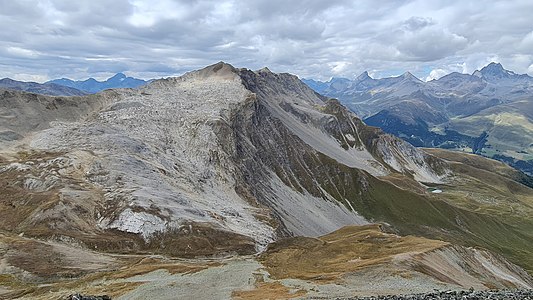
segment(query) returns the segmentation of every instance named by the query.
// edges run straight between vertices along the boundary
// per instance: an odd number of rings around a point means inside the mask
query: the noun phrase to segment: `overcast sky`
[[[308,1],[276,0],[207,1],[197,0],[180,1],[174,0],[140,1],[134,0],[0,0],[0,77],[39,82],[60,77],[83,79],[92,76],[100,80],[118,72],[145,79],[176,75],[223,60],[236,66],[256,69],[267,66],[274,72],[289,72],[305,78],[326,79],[333,76],[351,78],[366,70],[374,77],[397,75],[409,70],[421,79],[437,77],[452,71],[470,73],[492,61],[501,62],[505,68],[520,73],[533,74],[533,0],[480,1],[417,0],[413,1],[375,1],[312,0]]]

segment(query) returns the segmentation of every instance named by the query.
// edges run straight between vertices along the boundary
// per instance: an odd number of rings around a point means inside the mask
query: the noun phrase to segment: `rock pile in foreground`
[[[438,291],[430,293],[426,293],[409,295],[398,295],[376,296],[367,297],[347,298],[350,300],[438,300],[473,300],[492,299],[499,300],[497,299],[514,300],[533,300],[533,290],[511,290],[489,291],[476,291],[470,290],[468,291]]]
[[[65,299],[70,300],[111,300],[111,297],[107,296],[108,295],[98,296],[85,295],[77,294],[71,294]]]

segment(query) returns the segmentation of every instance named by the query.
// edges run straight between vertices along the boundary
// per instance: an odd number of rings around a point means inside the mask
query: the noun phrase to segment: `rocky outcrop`
[[[490,291],[479,291],[469,290],[467,291],[438,291],[430,293],[425,293],[409,295],[397,295],[375,296],[368,297],[346,298],[352,300],[421,300],[430,299],[453,300],[468,300],[489,299],[502,300],[517,299],[524,300],[533,299],[533,290],[512,290]]]
[[[85,295],[77,294],[72,294],[67,297],[66,296],[66,300],[111,300],[111,297],[107,296],[108,295],[98,296]]]

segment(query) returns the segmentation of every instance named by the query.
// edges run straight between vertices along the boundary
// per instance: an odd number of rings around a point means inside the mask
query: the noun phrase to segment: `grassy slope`
[[[469,246],[480,246],[503,254],[516,264],[520,265],[532,273],[533,269],[533,221],[528,218],[520,218],[510,219],[506,216],[474,211],[466,208],[456,198],[446,198],[446,194],[439,197],[421,196],[387,185],[375,182],[370,190],[371,196],[359,203],[353,203],[357,210],[362,211],[365,216],[373,219],[387,222],[404,234],[413,234],[457,243]],[[466,197],[459,200],[470,202],[475,200]]]
[[[403,235],[414,235],[456,243],[468,246],[480,246],[504,255],[515,263],[533,274],[533,221],[530,216],[532,190],[503,176],[486,172],[494,176],[490,182],[484,182],[467,173],[480,173],[484,171],[460,164],[465,170],[453,166],[456,172],[465,173],[445,187],[446,192],[438,195],[432,194],[412,188],[412,179],[402,176],[378,179],[363,171],[347,167],[320,153],[301,152],[290,156],[293,174],[290,179],[280,176],[289,186],[298,186],[318,196],[317,185],[341,203],[355,210],[369,220],[377,222],[385,222],[391,225],[394,230]],[[510,209],[499,214],[493,212],[499,207],[479,210],[478,195],[469,193],[469,189],[473,189],[482,194],[495,195],[506,205],[513,202],[515,209],[524,210],[523,214],[513,215]],[[467,179],[477,184],[471,187],[466,184],[459,184]],[[494,184],[502,185],[496,193]]]
[[[236,132],[248,137],[254,146],[251,157],[246,162],[259,162],[253,169],[255,173],[262,168],[261,164],[272,169],[285,184],[300,192],[304,190],[314,196],[328,198],[323,192],[324,190],[348,209],[352,208],[370,221],[388,223],[402,235],[414,235],[457,243],[469,246],[480,246],[503,254],[513,262],[533,273],[533,219],[523,215],[510,218],[508,214],[492,214],[492,210],[480,211],[476,210],[476,195],[470,195],[466,189],[463,196],[449,197],[447,192],[437,196],[417,188],[413,188],[413,180],[401,174],[378,179],[361,170],[348,167],[327,156],[316,151],[304,143],[290,132],[278,121],[268,115],[259,105],[256,109],[256,114],[251,116],[244,115],[235,119]],[[532,194],[532,190],[502,176],[496,175],[498,179],[509,184],[506,189],[502,188],[499,197],[512,202],[519,198],[515,208],[525,208],[528,197]],[[377,129],[365,126],[357,126],[363,141],[373,151],[373,142],[380,133]],[[462,176],[476,182],[479,192],[491,195],[495,193],[492,184],[466,174]],[[459,182],[452,182],[459,193],[468,186],[457,184]],[[515,195],[516,186],[520,186],[523,190]],[[243,124],[255,124],[244,128],[237,128]],[[337,120],[346,121],[345,117],[338,115]],[[260,143],[269,139],[273,139],[274,143]],[[249,146],[245,144],[236,148],[243,149]],[[242,157],[246,157],[250,153],[244,152]],[[471,169],[472,174],[478,172]],[[434,161],[435,166],[440,165]]]
[[[533,113],[533,107],[531,101],[527,100],[510,103],[500,105],[486,109],[474,115],[465,117],[452,119],[449,125],[451,129],[473,136],[478,136],[484,132],[489,134],[487,144],[493,148],[485,148],[483,153],[487,156],[492,156],[496,154],[501,154],[521,160],[529,160],[533,159],[533,151],[531,146],[533,143],[532,131],[533,133],[533,124],[531,120]]]
[[[373,224],[364,226],[347,226],[327,235],[316,238],[300,237],[281,240],[269,246],[269,250],[260,257],[261,262],[266,266],[267,270],[272,277],[277,279],[286,278],[297,278],[305,280],[313,280],[329,281],[334,280],[345,273],[357,271],[365,267],[389,262],[395,255],[414,252],[423,253],[444,246],[445,242],[411,236],[401,237],[381,232],[380,225]]]
[[[374,220],[387,222],[404,234],[413,234],[458,243],[463,245],[484,247],[502,254],[515,263],[525,268],[529,273],[533,273],[533,219],[533,190],[506,177],[461,163],[456,163],[451,165],[456,173],[463,174],[450,185],[443,187],[445,193],[433,195],[420,195],[396,187],[376,179],[372,180],[365,197],[361,200],[353,199],[351,204],[366,217]],[[480,203],[479,198],[492,197],[495,203]],[[487,166],[491,166],[492,161],[487,161]]]

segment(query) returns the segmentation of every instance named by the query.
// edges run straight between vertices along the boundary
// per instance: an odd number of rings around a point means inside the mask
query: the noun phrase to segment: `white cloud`
[[[331,66],[331,71],[335,74],[341,74],[347,70],[351,65],[351,63],[346,61],[342,61],[338,62],[334,62],[329,64],[330,68]]]
[[[20,81],[34,82],[43,83],[51,79],[49,77],[45,75],[27,74],[22,74],[21,73],[13,75],[12,79]]]
[[[178,20],[182,18],[186,15],[187,7],[181,5],[177,2],[167,0],[151,1],[134,0],[130,2],[133,7],[133,14],[128,19],[130,24],[136,27],[150,27],[162,20],[174,19]]]
[[[36,51],[31,50],[13,46],[11,46],[6,48],[7,52],[12,55],[16,57],[29,58],[37,58],[39,55],[40,54]]]
[[[438,79],[450,73],[450,72],[443,69],[434,69],[433,71],[432,69],[428,77],[426,77],[425,81],[429,81],[431,80]]]
[[[526,35],[524,37],[520,43],[519,45],[521,48],[522,49],[526,51],[531,51],[533,48],[533,30]]]
[[[163,0],[159,1],[121,0],[110,1],[98,0],[76,2],[65,0],[7,1],[1,0],[0,26],[11,29],[0,32],[0,40],[5,46],[0,51],[0,63],[6,75],[12,77],[18,73],[52,77],[84,78],[97,74],[129,71],[140,76],[162,76],[175,75],[222,60],[240,67],[257,68],[265,66],[279,72],[291,72],[303,77],[326,78],[333,76],[355,77],[365,70],[373,70],[374,75],[400,74],[408,70],[421,78],[432,78],[440,75],[437,70],[471,72],[494,60],[502,62],[504,66],[518,73],[531,72],[533,41],[529,12],[533,10],[533,2],[528,0],[496,0],[487,5],[481,5],[477,0],[435,1],[418,0],[388,1],[311,0],[307,2],[278,0],[239,1],[233,0]]]

